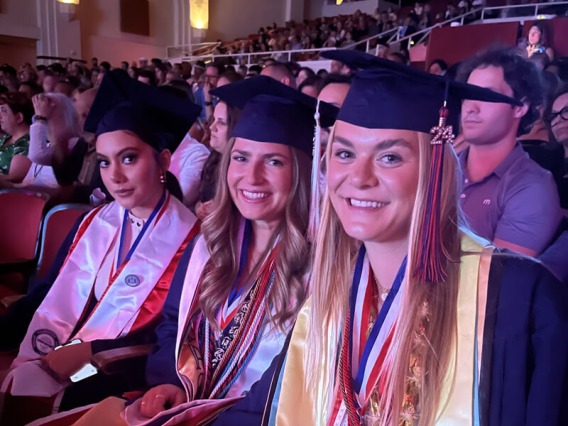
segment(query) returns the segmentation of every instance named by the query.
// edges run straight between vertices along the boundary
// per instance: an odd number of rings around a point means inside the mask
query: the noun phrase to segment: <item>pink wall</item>
[[[27,62],[34,64],[36,63],[36,40],[24,38],[7,36],[0,36],[0,63],[8,63],[17,68],[21,65]]]
[[[515,46],[517,39],[518,22],[506,22],[491,24],[469,25],[457,27],[443,27],[434,29],[431,34],[426,59],[427,64],[436,59],[444,59],[450,66],[476,53],[481,49],[486,48],[494,44],[501,44],[509,46]]]

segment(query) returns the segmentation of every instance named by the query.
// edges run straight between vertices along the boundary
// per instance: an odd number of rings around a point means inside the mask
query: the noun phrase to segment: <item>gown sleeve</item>
[[[496,306],[494,333],[491,346],[484,345],[484,356],[486,347],[492,347],[489,425],[556,425],[565,424],[561,416],[563,407],[567,407],[568,340],[566,333],[568,329],[568,288],[560,282],[541,264],[532,260],[509,256],[494,256],[494,262],[502,262],[500,276],[490,275],[489,285],[499,288]]]
[[[177,374],[177,367],[175,351],[178,329],[179,308],[185,277],[192,252],[195,244],[189,244],[184,252],[172,279],[169,291],[162,312],[162,319],[156,330],[157,338],[157,342],[154,347],[148,358],[146,366],[146,380],[148,385],[153,386],[164,384],[172,384],[181,387],[183,387]]]

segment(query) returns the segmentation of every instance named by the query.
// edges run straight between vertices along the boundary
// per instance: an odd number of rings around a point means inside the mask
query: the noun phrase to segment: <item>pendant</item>
[[[381,292],[380,297],[382,301],[382,302],[386,302],[385,301],[388,296],[389,292],[387,291],[385,292]]]

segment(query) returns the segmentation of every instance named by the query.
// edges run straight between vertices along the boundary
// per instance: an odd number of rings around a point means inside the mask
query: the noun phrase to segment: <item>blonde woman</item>
[[[439,107],[444,102],[444,89],[449,90],[448,107],[452,118],[462,98],[509,103],[513,109],[522,107],[515,100],[486,89],[448,82],[442,78],[374,60],[378,69],[363,71],[356,75],[333,131],[326,154],[328,174],[311,280],[312,297],[301,310],[286,353],[276,361],[246,398],[218,419],[218,424],[227,424],[240,416],[249,424],[356,425],[467,425],[560,424],[568,353],[568,340],[564,332],[568,323],[568,291],[536,261],[505,254],[492,256],[492,249],[460,227],[456,159],[449,143],[452,130],[441,120],[435,128]]]
[[[312,141],[316,100],[267,77],[256,77],[216,89],[213,93],[223,101],[243,110],[221,161],[213,211],[202,223],[202,237],[189,258],[181,261],[164,310],[164,319],[158,329],[158,343],[149,359],[146,374],[150,390],[124,409],[124,402],[113,399],[105,401],[84,416],[78,424],[108,424],[112,419],[127,424],[175,424],[183,422],[194,425],[210,422],[219,412],[235,403],[260,377],[280,351],[307,293],[304,277],[308,269],[309,250],[306,235],[309,209]],[[330,105],[320,104],[322,123],[331,125],[336,111]]]

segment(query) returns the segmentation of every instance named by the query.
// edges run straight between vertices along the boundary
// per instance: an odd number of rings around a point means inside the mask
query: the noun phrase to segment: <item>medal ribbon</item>
[[[122,225],[120,238],[118,252],[118,257],[116,263],[118,270],[125,264],[129,261],[150,225],[153,221],[164,204],[166,197],[167,192],[165,190],[160,200],[154,209],[137,237],[127,253],[125,258],[122,261],[122,257],[124,242],[126,228],[128,221],[128,217],[129,211],[125,209]]]
[[[350,311],[347,334],[348,338],[348,351],[342,350],[343,354],[349,357],[345,364],[351,367],[352,390],[358,395],[359,404],[364,404],[370,391],[376,384],[380,370],[377,362],[391,330],[382,330],[384,325],[391,328],[394,318],[391,314],[388,322],[390,310],[401,286],[405,274],[407,259],[403,260],[389,293],[384,302],[368,337],[366,337],[367,329],[363,325],[369,323],[361,320],[360,313],[369,315],[370,307],[374,302],[373,297],[373,291],[369,291],[369,287],[375,285],[364,247],[361,247],[356,263],[350,300]],[[362,353],[361,352],[361,345],[365,341]],[[354,348],[355,341],[358,347]]]

